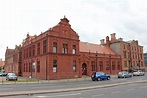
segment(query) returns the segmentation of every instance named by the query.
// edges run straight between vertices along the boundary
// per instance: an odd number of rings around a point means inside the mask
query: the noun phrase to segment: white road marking
[[[47,96],[37,96],[35,97],[42,98],[49,97],[47,98],[52,97],[58,97],[69,96],[80,95],[82,93],[72,93],[70,94],[65,94],[59,95]]]
[[[92,97],[104,96],[103,95],[105,94],[101,94],[97,95],[93,95]]]

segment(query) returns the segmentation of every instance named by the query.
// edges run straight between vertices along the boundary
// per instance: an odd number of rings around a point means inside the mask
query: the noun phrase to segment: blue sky
[[[147,43],[146,38],[147,30],[146,26],[147,22],[147,5],[147,0],[0,0],[0,58],[4,58],[7,45],[11,49],[15,48],[15,45],[19,45],[22,43],[23,39],[25,39],[28,31],[30,35],[38,35],[42,32],[43,32],[56,25],[60,20],[60,19],[64,17],[64,14],[70,21],[71,27],[79,34],[80,38],[81,41],[85,41],[87,42],[100,44],[100,40],[103,39],[113,33],[116,33],[116,37],[118,38],[122,37],[124,41],[134,40],[138,40],[139,41],[139,45],[144,46],[144,52],[147,52]]]

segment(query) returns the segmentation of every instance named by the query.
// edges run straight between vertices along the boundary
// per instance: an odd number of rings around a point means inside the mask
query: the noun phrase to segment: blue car
[[[105,80],[110,80],[110,78],[111,78],[109,74],[105,74],[104,72],[96,72],[92,73],[91,77],[92,81],[96,81]]]

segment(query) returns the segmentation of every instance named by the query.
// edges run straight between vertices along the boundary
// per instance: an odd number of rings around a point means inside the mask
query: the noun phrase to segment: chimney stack
[[[105,39],[101,39],[100,41],[101,43],[99,44],[104,45],[104,43]]]
[[[116,33],[110,34],[111,36],[111,42],[115,42],[116,40],[116,36],[115,38]]]
[[[106,46],[110,47],[109,35],[108,37],[107,35],[106,40]]]

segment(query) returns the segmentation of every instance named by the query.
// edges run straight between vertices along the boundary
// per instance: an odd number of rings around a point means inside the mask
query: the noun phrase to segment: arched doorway
[[[87,67],[86,63],[83,63],[82,66],[82,75],[87,75]]]

